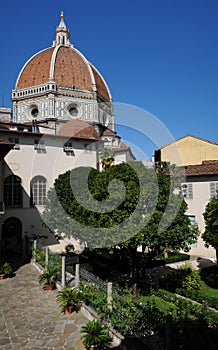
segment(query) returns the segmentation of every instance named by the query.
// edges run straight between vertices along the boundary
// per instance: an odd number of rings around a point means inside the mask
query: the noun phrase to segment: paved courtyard
[[[62,314],[56,302],[56,298],[57,290],[49,292],[44,291],[38,282],[39,273],[36,268],[29,263],[19,267],[15,272],[15,276],[0,281],[0,350],[52,350],[56,349],[61,350],[85,350],[80,339],[81,335],[80,330],[81,326],[88,321],[82,311],[68,315]]]

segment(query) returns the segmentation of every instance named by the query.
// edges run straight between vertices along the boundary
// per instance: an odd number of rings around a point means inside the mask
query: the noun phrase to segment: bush
[[[161,287],[168,290],[172,292],[174,292],[179,288],[183,288],[186,290],[200,289],[201,287],[201,280],[200,276],[199,271],[193,269],[191,265],[187,264],[184,264],[184,265],[174,272],[163,278],[160,282]]]
[[[3,263],[5,264],[0,264],[0,274],[10,275],[11,274],[13,270],[11,265],[7,262]]]
[[[84,302],[94,308],[98,314],[100,318],[102,317],[109,312],[107,304],[107,295],[105,292],[101,291],[99,287],[93,284],[86,282],[80,282],[79,289],[81,293],[81,297]]]
[[[212,288],[218,289],[218,268],[217,266],[213,266],[211,267],[205,268],[201,270],[201,277],[202,279],[206,284]]]
[[[167,254],[169,254],[168,258],[165,258],[164,260],[166,264],[182,261],[185,261],[190,259],[190,255],[184,253],[174,252],[170,252]]]
[[[43,267],[45,267],[45,259],[46,255],[45,252],[38,249],[34,249],[33,247],[32,253],[36,260],[36,262],[37,262]]]
[[[185,269],[187,271],[187,275],[182,282],[182,287],[186,290],[190,291],[191,290],[199,290],[201,287],[201,278],[198,270],[194,270],[189,267],[185,268],[182,269]]]

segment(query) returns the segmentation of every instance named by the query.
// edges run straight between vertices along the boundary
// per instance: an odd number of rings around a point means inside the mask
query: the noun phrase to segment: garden
[[[154,169],[146,168],[140,161],[131,164],[123,163],[108,167],[102,172],[91,168],[79,167],[60,175],[55,181],[54,186],[48,192],[43,218],[51,230],[61,237],[64,231],[67,239],[75,235],[82,242],[86,242],[86,247],[80,259],[81,281],[79,288],[83,302],[97,312],[99,320],[104,324],[111,326],[127,338],[137,338],[152,349],[216,349],[218,341],[217,284],[217,266],[212,270],[195,270],[186,262],[189,258],[188,254],[181,254],[180,251],[188,252],[192,244],[197,240],[200,233],[197,225],[191,223],[187,213],[188,206],[182,194],[180,172],[174,165],[163,162],[156,164]],[[212,206],[207,207],[205,213],[206,233],[202,235],[206,245],[211,245],[217,251],[217,217],[218,195],[215,202],[211,201]],[[72,177],[75,188],[81,188],[82,179],[88,179],[88,194],[82,191],[82,197],[88,205],[84,208],[71,189]],[[178,261],[184,261],[184,266],[176,270],[167,264]],[[105,285],[108,281],[113,283],[112,292],[109,301]],[[56,210],[61,206],[73,221],[63,219],[62,210]],[[125,193],[119,190],[120,181],[125,188]],[[210,216],[215,212],[214,221]],[[118,205],[110,207],[111,202]],[[116,179],[113,183],[113,188],[110,187],[111,182]],[[105,210],[99,210],[99,206]]]
[[[91,270],[97,270],[101,273],[96,278],[95,283],[89,278],[84,278],[82,272],[78,289],[68,286],[58,292],[57,301],[62,312],[78,312],[82,304],[86,305],[98,315],[98,319],[104,327],[112,326],[114,330],[121,334],[127,339],[137,339],[154,349],[164,349],[167,340],[172,349],[177,349],[179,344],[181,349],[194,349],[194,344],[198,344],[198,349],[213,348],[218,340],[218,312],[208,307],[217,309],[218,292],[217,285],[217,267],[195,271],[187,261],[183,266],[177,270],[171,271],[170,274],[160,279],[158,288],[145,288],[147,289],[131,286],[122,279],[118,282],[113,282],[111,305],[108,304],[108,297],[106,288],[102,288],[102,284],[108,283],[102,279],[101,270],[105,278],[105,271],[110,271],[112,260],[115,275],[119,274],[121,267],[117,264],[117,271],[115,267],[115,258],[109,254],[109,264],[107,254],[100,251],[92,253],[91,262],[87,263],[87,253],[81,257],[80,265],[82,271],[87,269],[87,276],[92,276]],[[44,272],[50,271],[55,280],[60,279],[60,269],[61,254],[49,254],[49,264]],[[35,256],[39,263],[45,265],[45,252],[36,251]],[[175,261],[181,258],[177,252],[174,257],[170,257]],[[48,280],[45,279],[41,286],[45,286]],[[126,272],[123,276],[127,276]]]

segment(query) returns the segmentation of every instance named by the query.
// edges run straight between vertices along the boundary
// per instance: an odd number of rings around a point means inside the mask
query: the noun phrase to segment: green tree
[[[186,213],[187,205],[179,193],[175,194],[175,189],[179,184],[179,177],[175,177],[176,181],[172,181],[172,175],[175,169],[167,164],[162,163],[151,169],[146,168],[141,162],[119,164],[111,167],[102,172],[86,167],[80,167],[59,176],[55,183],[54,188],[49,191],[43,218],[48,227],[59,234],[63,233],[68,237],[79,238],[81,242],[86,242],[89,247],[96,248],[111,247],[122,256],[128,257],[132,271],[133,280],[138,280],[140,272],[143,268],[142,259],[137,250],[141,245],[143,253],[148,250],[147,258],[151,259],[158,256],[168,249],[177,250],[182,249],[188,251],[190,245],[196,239],[198,232],[197,227],[192,227]]]
[[[206,206],[204,214],[203,214],[205,222],[205,230],[203,234],[202,233],[202,237],[205,242],[206,247],[209,247],[210,244],[215,250],[216,252],[216,261],[218,261],[218,191],[216,195],[216,196],[211,199]]]
[[[187,206],[180,193],[175,194],[175,188],[178,190],[181,181],[175,168],[166,163],[161,163],[156,165],[156,172],[158,184],[158,199],[157,204],[148,223],[132,238],[121,244],[125,255],[129,256],[132,270],[133,280],[138,281],[140,278],[140,270],[142,271],[149,261],[163,254],[166,250],[172,250],[174,251],[182,249],[187,252],[190,248],[190,245],[195,241],[199,234],[198,226],[190,224],[190,220],[186,214]],[[144,265],[140,256],[137,252],[138,246],[142,246],[142,252],[148,252],[144,261]]]
[[[124,163],[112,167],[103,172],[87,167],[79,167],[60,175],[55,181],[54,187],[48,191],[43,218],[45,225],[49,227],[51,231],[70,237],[72,236],[92,247],[108,247],[127,240],[127,238],[132,236],[143,227],[148,217],[156,204],[157,194],[157,186],[155,186],[155,180],[156,176],[154,170],[146,169],[141,162],[135,162],[131,165]]]

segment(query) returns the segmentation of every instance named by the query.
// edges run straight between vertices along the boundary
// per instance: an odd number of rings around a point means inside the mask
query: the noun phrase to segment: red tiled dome
[[[34,55],[23,67],[17,80],[16,87],[18,89],[22,89],[40,85],[53,80],[57,86],[61,86],[78,90],[95,91],[107,101],[111,101],[111,95],[106,83],[101,75],[93,65],[89,63],[85,57],[76,49],[72,46],[59,45],[59,46],[48,48]]]

